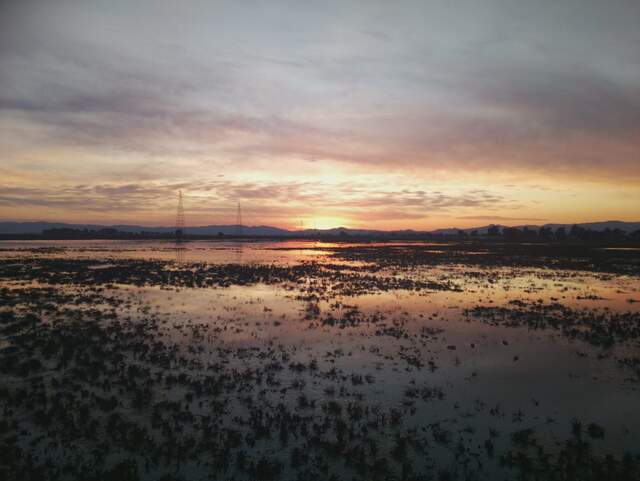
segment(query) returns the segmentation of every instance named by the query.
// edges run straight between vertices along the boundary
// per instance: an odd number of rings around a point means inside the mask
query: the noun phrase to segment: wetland
[[[0,479],[105,480],[312,480],[638,480],[640,471],[640,250],[587,244],[547,243],[450,242],[190,241],[0,241]]]

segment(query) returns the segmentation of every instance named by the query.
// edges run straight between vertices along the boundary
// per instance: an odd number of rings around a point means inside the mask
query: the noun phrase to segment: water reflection
[[[241,240],[237,240],[239,241],[235,241],[232,249],[234,254],[235,263],[237,264],[241,264],[243,260],[243,256],[245,243]]]
[[[286,240],[278,241],[246,239],[242,240],[223,240],[189,241],[177,242],[173,240],[150,241],[122,240],[58,240],[36,241],[0,241],[0,256],[7,258],[27,255],[37,257],[51,257],[75,259],[98,259],[119,258],[171,260],[177,260],[179,247],[183,248],[183,263],[187,258],[191,262],[225,263],[234,262],[281,264],[288,264],[311,260],[320,260],[328,256],[336,249],[346,249],[354,247],[373,248],[383,245],[387,247],[444,245],[425,242],[372,243],[352,242],[335,243],[313,240]]]
[[[173,248],[174,249],[175,257],[175,262],[178,264],[183,264],[185,261],[185,254],[187,250],[184,243],[182,242],[176,241],[176,242]]]

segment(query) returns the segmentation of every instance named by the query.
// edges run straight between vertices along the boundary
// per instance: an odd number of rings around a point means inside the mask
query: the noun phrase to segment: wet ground
[[[323,243],[314,241],[242,242],[56,241],[52,242],[0,242],[0,479],[301,479],[408,479],[467,480],[521,479],[640,480],[640,249],[550,244]]]

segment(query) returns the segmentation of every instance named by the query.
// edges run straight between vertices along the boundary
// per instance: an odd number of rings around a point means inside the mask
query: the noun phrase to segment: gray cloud
[[[613,1],[603,10],[598,2],[550,2],[532,8],[489,1],[474,4],[477,21],[461,14],[461,8],[411,2],[392,10],[381,5],[349,10],[337,27],[336,39],[354,41],[348,48],[322,32],[322,21],[332,18],[337,5],[284,15],[285,30],[276,32],[277,7],[267,13],[264,25],[242,37],[233,22],[245,15],[248,21],[265,11],[249,8],[214,10],[198,2],[183,10],[162,6],[177,20],[189,21],[187,31],[165,37],[167,22],[159,17],[135,18],[135,12],[144,12],[144,2],[129,2],[105,11],[88,3],[60,2],[51,7],[26,1],[24,8],[12,7],[5,18],[0,85],[0,110],[22,112],[70,141],[87,145],[108,144],[141,151],[150,150],[168,134],[201,143],[204,150],[236,131],[265,136],[237,149],[253,155],[254,151],[308,155],[321,154],[346,161],[381,162],[413,150],[410,161],[429,163],[430,157],[418,155],[423,148],[452,153],[461,145],[481,153],[489,147],[526,147],[531,138],[549,142],[575,131],[597,135],[620,135],[621,140],[638,131],[640,120],[640,54],[628,45],[634,39],[640,42],[640,35],[628,18],[638,11],[637,3]],[[367,150],[351,155],[330,149],[320,150],[290,142],[302,130],[318,143],[336,138],[362,143],[379,142],[379,157]],[[338,120],[309,121],[291,110],[323,108],[323,103],[337,109]],[[400,32],[377,19],[385,15],[402,20]],[[618,57],[621,63],[618,70],[603,68]],[[371,115],[364,123],[350,120],[361,113]],[[605,53],[612,60],[593,62],[592,58]],[[376,120],[377,103],[388,113]],[[357,40],[361,30],[374,42]],[[375,47],[381,38],[387,39],[384,48]],[[468,27],[453,36],[454,26]],[[445,29],[438,19],[454,22]],[[562,27],[566,34],[560,37],[554,28]],[[424,107],[420,114],[406,106]],[[291,76],[290,66],[302,71]],[[585,58],[590,43],[593,56]],[[611,26],[600,19],[605,14]],[[380,140],[379,130],[388,134]],[[289,41],[299,37],[298,45]]]

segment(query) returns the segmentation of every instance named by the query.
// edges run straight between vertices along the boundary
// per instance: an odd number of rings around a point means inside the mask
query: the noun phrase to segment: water
[[[66,388],[52,388],[47,379],[73,379],[91,395],[72,401],[87,404],[99,427],[97,441],[77,432],[70,444],[88,448],[109,437],[109,414],[91,404],[92,395],[116,395],[119,404],[113,411],[144,430],[159,453],[163,440],[191,447],[194,457],[172,453],[151,462],[148,471],[142,468],[145,455],[116,436],[112,441],[114,456],[103,461],[106,470],[124,460],[133,459],[142,479],[169,472],[193,479],[205,479],[209,473],[241,479],[253,477],[251,465],[276,478],[295,479],[303,473],[332,473],[343,477],[400,476],[404,469],[461,479],[492,479],[496,476],[514,476],[522,467],[505,466],[503,454],[522,451],[533,459],[540,448],[553,457],[576,437],[589,445],[589,456],[638,454],[640,435],[638,367],[632,363],[639,353],[640,279],[635,275],[580,269],[554,269],[513,264],[492,266],[469,259],[487,254],[484,249],[467,248],[459,263],[455,244],[403,243],[327,243],[311,241],[247,242],[54,241],[56,242],[0,242],[0,286],[9,289],[0,312],[37,313],[43,323],[63,326],[69,316],[108,329],[115,321],[148,328],[137,342],[148,347],[157,342],[167,362],[148,357],[138,358],[107,335],[102,342],[123,356],[112,373],[97,371],[101,383],[83,379],[83,363],[61,366],[55,355],[38,370],[19,376],[16,369],[5,370],[2,381],[16,390],[42,382],[46,393],[66,392]],[[18,423],[31,431],[18,437],[21,449],[64,466],[72,457],[70,448],[44,449],[58,438],[54,430],[42,430],[27,411]],[[212,267],[204,287],[188,287],[180,280],[145,282],[147,272],[195,272]],[[223,380],[219,391],[195,394],[189,381],[167,384],[158,373],[201,380],[211,375]],[[379,249],[397,249],[429,256],[429,262],[412,261],[409,265],[380,261]],[[152,412],[164,413],[162,402],[178,402],[182,421],[169,422],[171,410],[164,414],[165,423],[154,426]],[[264,266],[277,266],[277,274],[261,272],[261,278],[234,277],[232,264],[245,266],[244,276]],[[68,295],[49,307],[26,288]],[[127,365],[150,369],[130,386],[122,375]],[[0,346],[24,348],[29,347],[12,332],[2,331]],[[135,401],[134,391],[148,385],[150,399],[141,404]],[[219,441],[214,447],[197,444],[203,432]],[[30,263],[29,274],[11,272],[11,265]],[[209,427],[186,416],[215,416]],[[231,442],[229,430],[240,433],[240,441]],[[430,261],[447,252],[445,263]],[[103,390],[103,379],[109,379],[113,387]],[[601,438],[591,425],[605,429]],[[398,288],[397,279],[413,282]],[[211,452],[227,456],[227,464]],[[241,452],[248,464],[236,461]]]
[[[52,240],[50,241],[0,241],[0,254],[5,258],[30,256],[81,259],[129,259],[174,260],[180,262],[235,263],[279,263],[288,264],[310,260],[318,260],[329,254],[331,249],[363,246],[367,247],[412,245],[427,246],[435,246],[442,245],[419,241],[407,243],[346,242],[338,243],[319,241],[294,240],[286,241],[260,241],[250,240],[228,241],[193,241],[177,243],[170,240],[152,241],[142,240]]]

